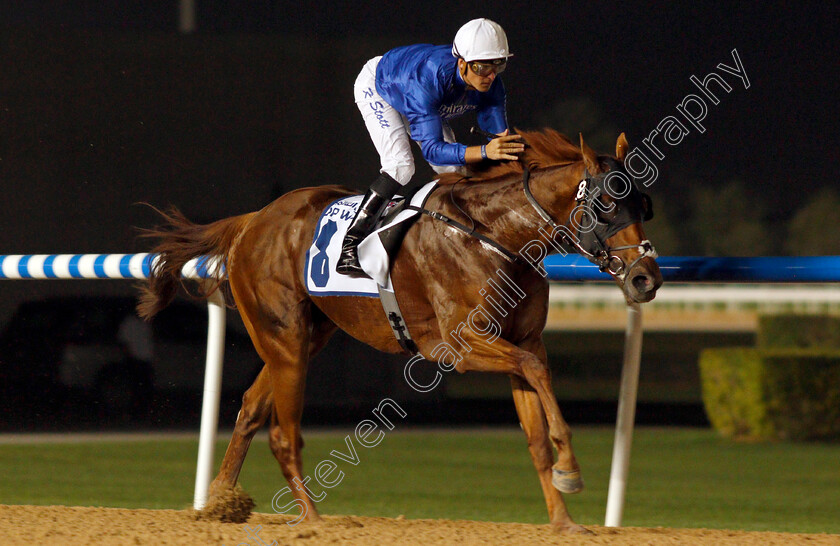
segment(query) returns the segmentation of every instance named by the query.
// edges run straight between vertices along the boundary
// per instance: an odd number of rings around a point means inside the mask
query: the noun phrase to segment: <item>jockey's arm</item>
[[[494,160],[514,160],[518,159],[514,154],[524,152],[524,146],[519,135],[510,135],[507,128],[502,132],[496,132],[507,125],[506,120],[506,94],[503,82],[500,78],[494,81],[490,90],[486,93],[480,93],[481,97],[477,116],[478,126],[485,130],[490,130],[494,129],[499,138],[492,139],[485,146],[486,159]],[[467,147],[465,154],[465,162],[469,164],[482,161],[481,146]]]
[[[424,158],[432,164],[437,165],[459,165],[479,162],[486,158],[493,160],[517,160],[516,154],[524,151],[524,145],[521,141],[521,136],[516,134],[510,135],[507,128],[484,146],[486,156],[482,157],[482,146],[466,146],[456,143],[448,143],[444,140],[443,131],[443,121],[437,112],[437,106],[417,114],[413,112],[406,115],[409,121],[410,135],[420,143]],[[465,154],[461,160],[461,153]]]
[[[519,134],[509,134],[509,129],[506,129],[496,137],[484,145],[486,157],[482,157],[482,145],[466,147],[457,143],[446,143],[443,138],[440,118],[435,115],[427,115],[410,119],[412,137],[424,135],[419,139],[424,158],[432,164],[439,165],[456,165],[476,163],[480,162],[484,159],[499,160],[517,160],[516,154],[524,152],[524,145]],[[455,153],[460,157],[460,153],[449,150],[453,147],[460,147],[463,152],[463,159],[454,157]]]

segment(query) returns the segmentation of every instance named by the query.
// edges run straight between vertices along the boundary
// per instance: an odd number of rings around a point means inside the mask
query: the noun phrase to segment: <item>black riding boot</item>
[[[365,195],[343,241],[342,252],[336,267],[337,272],[354,278],[369,277],[360,267],[357,251],[357,245],[371,232],[380,216],[391,199],[401,187],[399,183],[386,173],[381,173]]]

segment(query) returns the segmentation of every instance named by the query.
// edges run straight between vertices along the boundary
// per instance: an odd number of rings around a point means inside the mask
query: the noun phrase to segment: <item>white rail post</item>
[[[224,297],[220,288],[207,299],[208,311],[208,332],[205,376],[202,407],[198,454],[193,506],[197,510],[202,509],[207,502],[209,487],[212,476],[215,443],[217,434],[219,407],[220,403],[225,336],[226,311]]]
[[[625,348],[620,387],[615,438],[611,468],[605,522],[606,527],[620,527],[622,521],[633,434],[642,346],[642,317],[640,304],[634,303],[628,305],[627,328],[625,334]]]

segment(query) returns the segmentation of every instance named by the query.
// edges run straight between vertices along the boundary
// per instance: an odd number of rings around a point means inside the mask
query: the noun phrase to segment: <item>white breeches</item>
[[[368,131],[381,160],[381,172],[385,172],[402,185],[406,185],[411,179],[415,171],[414,160],[411,149],[409,125],[405,117],[387,103],[377,92],[375,86],[375,73],[381,56],[368,60],[356,80],[354,86],[355,101],[361,113]],[[455,142],[453,130],[444,120],[443,125],[444,140],[451,143]],[[431,166],[436,173],[459,171],[463,168],[459,166]]]

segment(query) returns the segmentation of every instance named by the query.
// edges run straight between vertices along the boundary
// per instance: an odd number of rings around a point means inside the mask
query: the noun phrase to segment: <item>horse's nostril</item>
[[[641,293],[644,293],[652,289],[653,284],[649,277],[645,275],[636,275],[631,279],[631,283],[636,290]]]

